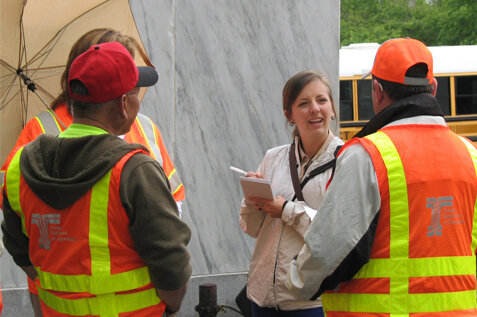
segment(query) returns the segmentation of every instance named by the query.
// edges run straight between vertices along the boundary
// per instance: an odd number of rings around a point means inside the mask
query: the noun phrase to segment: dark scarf
[[[423,93],[421,94],[411,95],[396,102],[390,105],[372,118],[354,137],[364,137],[377,131],[381,128],[390,123],[397,120],[407,118],[423,115],[436,116],[444,117],[442,111],[435,97],[427,93]]]

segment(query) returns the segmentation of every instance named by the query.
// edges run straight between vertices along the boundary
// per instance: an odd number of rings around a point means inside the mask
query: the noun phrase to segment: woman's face
[[[307,139],[316,138],[320,140],[328,135],[328,130],[332,115],[334,114],[332,104],[328,92],[328,88],[322,81],[317,79],[307,84],[301,91],[292,105],[290,117],[285,113],[290,123],[295,123],[299,131],[301,138],[305,140]]]

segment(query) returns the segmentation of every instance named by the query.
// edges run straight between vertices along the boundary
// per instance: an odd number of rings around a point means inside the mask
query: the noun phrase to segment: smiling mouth
[[[313,124],[318,123],[324,122],[323,121],[323,119],[321,118],[317,118],[319,119],[310,120],[309,123]]]

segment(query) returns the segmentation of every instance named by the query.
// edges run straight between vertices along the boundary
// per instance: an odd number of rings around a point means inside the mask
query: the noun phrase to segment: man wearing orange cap
[[[5,246],[15,261],[31,279],[39,278],[39,294],[43,316],[159,316],[177,311],[180,307],[191,272],[190,255],[187,246],[190,236],[190,229],[180,218],[166,175],[158,162],[148,155],[144,146],[125,142],[117,137],[129,131],[139,110],[139,87],[153,86],[159,77],[153,68],[136,66],[129,52],[118,41],[94,45],[74,60],[69,73],[68,84],[73,110],[73,123],[58,136],[42,135],[16,152],[5,173],[4,198],[4,220],[2,224]]]
[[[448,129],[435,96],[437,84],[433,76],[432,54],[422,42],[408,38],[388,40],[378,48],[372,71],[372,98],[375,115],[357,135],[343,147],[338,156],[335,174],[330,184],[322,205],[304,237],[306,244],[291,264],[288,274],[288,287],[300,298],[313,299],[323,294],[322,301],[327,317],[368,316],[476,316],[476,281],[477,215],[474,211],[477,194],[477,150],[469,140],[460,137]]]

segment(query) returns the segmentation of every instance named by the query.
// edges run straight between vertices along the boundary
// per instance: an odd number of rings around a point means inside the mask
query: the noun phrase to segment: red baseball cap
[[[137,67],[131,55],[123,45],[117,42],[109,42],[91,46],[87,51],[77,57],[71,65],[68,78],[68,87],[71,98],[78,101],[89,103],[101,103],[113,100],[128,92],[135,87],[146,87],[154,85],[158,80],[158,74],[154,68],[145,66]],[[70,85],[73,80],[79,80],[86,88],[88,94],[80,94],[72,92]]]
[[[404,85],[419,86],[423,86],[431,84],[433,79],[433,61],[432,54],[428,48],[420,41],[412,38],[399,38],[388,40],[381,45],[377,51],[372,70],[363,76],[362,79],[372,74],[376,77],[387,81],[399,83]],[[426,78],[419,78],[406,76],[407,69],[419,63],[427,64],[428,70]]]

